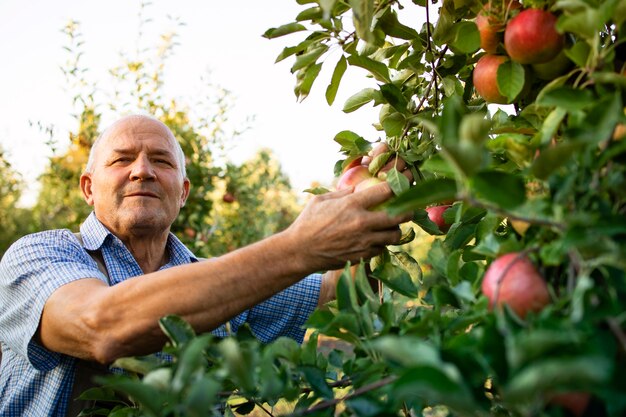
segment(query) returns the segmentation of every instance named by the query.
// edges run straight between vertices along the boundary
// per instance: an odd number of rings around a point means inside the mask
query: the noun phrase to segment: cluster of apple
[[[480,36],[480,44],[485,53],[477,62],[473,74],[473,83],[478,94],[489,103],[506,104],[511,102],[499,89],[497,79],[498,68],[504,63],[510,60],[523,65],[527,76],[531,74],[540,79],[549,80],[567,71],[571,63],[562,51],[565,45],[565,36],[556,30],[557,17],[549,11],[536,8],[525,8],[516,0],[490,0],[479,13],[475,20]]]
[[[375,175],[370,172],[369,164],[371,160],[371,156],[358,157],[347,164],[338,180],[336,187],[337,191],[351,187],[354,187],[356,192],[380,183],[384,181],[380,176]],[[451,204],[445,204],[441,205],[436,205],[426,208],[429,219],[436,224],[441,232],[446,233],[449,229],[451,225],[445,221],[443,214],[447,209],[451,207]],[[381,148],[377,149],[378,153],[388,149],[385,144]],[[383,168],[380,172],[385,172],[387,168]]]

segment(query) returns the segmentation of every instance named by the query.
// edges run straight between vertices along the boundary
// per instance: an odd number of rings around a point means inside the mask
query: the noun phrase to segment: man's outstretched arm
[[[159,350],[166,340],[158,325],[159,318],[169,314],[177,314],[189,321],[198,332],[210,331],[241,312],[264,300],[313,272],[342,268],[346,261],[358,262],[380,253],[385,245],[396,243],[400,240],[399,224],[409,220],[409,216],[389,217],[385,212],[369,210],[392,196],[388,184],[381,184],[357,193],[346,190],[314,197],[293,224],[286,230],[256,243],[211,260],[172,268],[129,279],[111,288],[98,279],[82,279],[62,286],[51,295],[45,305],[40,322],[39,335],[41,343],[48,349],[78,357],[108,363],[120,357],[144,354]]]

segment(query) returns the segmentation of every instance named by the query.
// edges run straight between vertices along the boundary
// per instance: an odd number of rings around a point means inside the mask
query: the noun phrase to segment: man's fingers
[[[393,193],[388,183],[384,182],[367,188],[366,188],[357,192],[353,194],[353,197],[358,200],[361,205],[366,208],[370,208],[382,203],[386,201],[392,197]]]
[[[352,186],[340,190],[332,191],[322,194],[316,196],[320,201],[332,199],[341,198],[352,193],[353,193],[354,187]]]

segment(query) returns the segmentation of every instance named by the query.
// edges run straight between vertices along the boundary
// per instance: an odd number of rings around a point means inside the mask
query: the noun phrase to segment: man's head
[[[189,182],[186,177],[184,163],[185,159],[181,148],[170,130],[162,122],[147,116],[132,115],[117,121],[103,132],[93,145],[85,171],[81,177],[81,189],[88,204],[92,205],[99,220],[118,236],[161,234],[167,232],[184,204],[189,193]]]

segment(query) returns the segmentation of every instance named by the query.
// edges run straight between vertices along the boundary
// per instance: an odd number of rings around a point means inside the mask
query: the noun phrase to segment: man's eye
[[[173,164],[168,160],[161,159],[157,159],[156,161],[155,159],[155,163],[168,165],[169,166],[173,166]]]

